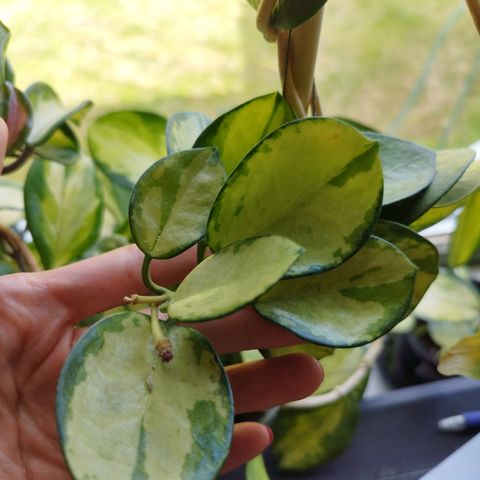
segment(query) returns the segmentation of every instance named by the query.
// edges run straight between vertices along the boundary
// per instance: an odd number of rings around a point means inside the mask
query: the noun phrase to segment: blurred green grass
[[[123,0],[2,0],[0,19],[9,26],[13,35],[8,53],[17,71],[17,82],[22,88],[37,80],[47,81],[59,92],[67,104],[91,98],[101,110],[133,105],[170,114],[178,110],[199,110],[214,115],[247,99],[279,88],[275,45],[265,43],[255,28],[254,13],[245,0],[162,1],[154,0],[127,1]],[[348,116],[385,131],[399,113],[423,67],[438,33],[460,2],[377,0],[329,0],[325,15],[316,78],[326,114]],[[480,139],[480,81],[474,76],[460,112],[456,109],[456,117],[450,117],[470,71],[480,53],[480,41],[465,8],[432,65],[431,73],[414,107],[396,134],[436,147],[449,124],[449,135],[443,146],[462,146]]]

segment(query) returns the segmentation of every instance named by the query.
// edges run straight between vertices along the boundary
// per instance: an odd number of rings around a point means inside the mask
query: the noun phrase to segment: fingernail
[[[271,445],[273,441],[273,432],[271,428],[267,426],[265,426],[266,429],[268,433],[269,437],[269,445]]]

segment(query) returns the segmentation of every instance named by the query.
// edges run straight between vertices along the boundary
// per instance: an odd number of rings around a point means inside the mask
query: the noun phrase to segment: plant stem
[[[9,164],[4,166],[1,175],[8,174],[13,172],[19,169],[30,157],[34,151],[33,147],[27,145],[20,155],[18,156],[16,160]]]
[[[150,270],[150,265],[153,257],[146,255],[143,262],[142,269],[142,277],[145,285],[152,291],[156,293],[164,294],[169,295],[173,293],[172,291],[155,283],[151,277]]]
[[[12,252],[5,252],[13,258],[22,272],[30,272],[39,271],[40,269],[35,258],[30,250],[16,233],[6,226],[0,225],[0,239],[4,240]]]
[[[478,33],[479,33],[480,36],[480,1],[478,0],[466,0],[466,3],[470,12],[471,16],[473,20]]]
[[[169,340],[166,338],[161,329],[158,317],[158,310],[156,304],[152,303],[151,306],[151,329],[155,344],[155,348],[163,362],[167,363],[172,360],[173,357],[172,346]]]

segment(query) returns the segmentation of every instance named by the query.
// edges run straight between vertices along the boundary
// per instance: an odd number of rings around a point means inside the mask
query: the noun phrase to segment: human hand
[[[0,277],[0,369],[0,480],[11,479],[59,480],[71,478],[62,456],[58,440],[55,418],[55,392],[59,373],[68,354],[84,330],[73,328],[80,320],[123,303],[123,298],[133,293],[146,293],[140,274],[143,255],[136,247],[130,246],[56,270]],[[322,371],[317,361],[306,355],[294,355],[234,366],[227,369],[235,400],[236,413],[264,410],[272,406],[305,397],[316,389],[322,378]],[[299,343],[298,338],[260,317],[251,309],[244,309],[222,319],[201,324],[196,327],[206,335],[220,354],[256,348],[264,348]],[[257,455],[272,442],[269,428],[251,421],[235,425],[230,454],[222,472],[233,469]],[[156,262],[152,267],[153,277],[162,284],[178,284],[195,265],[195,252],[191,249],[173,259]]]

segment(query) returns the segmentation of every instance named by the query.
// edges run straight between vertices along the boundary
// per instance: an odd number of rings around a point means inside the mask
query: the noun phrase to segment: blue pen
[[[438,428],[443,431],[452,432],[461,432],[466,431],[472,429],[480,429],[480,411],[471,411],[469,412],[463,412],[463,413],[445,418],[438,421]]]

